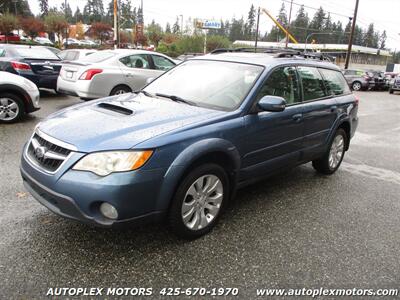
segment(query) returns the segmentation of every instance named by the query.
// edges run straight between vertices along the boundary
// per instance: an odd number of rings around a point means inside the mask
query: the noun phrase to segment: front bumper
[[[66,218],[77,220],[81,222],[104,227],[109,227],[127,223],[135,225],[161,220],[164,216],[165,211],[157,209],[157,202],[159,191],[157,187],[161,187],[164,171],[163,169],[149,170],[142,170],[120,173],[115,173],[105,177],[101,177],[89,172],[75,171],[70,169],[84,154],[75,152],[64,165],[55,174],[49,174],[40,169],[29,162],[24,151],[21,163],[21,173],[25,187],[37,201],[53,212]],[[108,219],[101,215],[99,208],[102,202],[108,202],[117,208],[119,216],[117,220]]]

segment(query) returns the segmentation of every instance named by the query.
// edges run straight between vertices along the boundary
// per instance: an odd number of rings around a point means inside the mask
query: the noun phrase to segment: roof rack
[[[209,54],[217,54],[231,52],[259,53],[277,53],[274,57],[278,58],[291,57],[301,57],[307,59],[312,59],[331,62],[335,59],[334,57],[324,53],[307,52],[293,49],[279,48],[269,47],[265,48],[259,47],[258,48],[252,47],[248,47],[244,48],[219,48],[214,50]]]

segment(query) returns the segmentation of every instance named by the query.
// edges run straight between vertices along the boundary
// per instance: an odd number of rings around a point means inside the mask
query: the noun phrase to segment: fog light
[[[103,216],[107,218],[112,219],[114,220],[118,218],[118,213],[116,208],[110,204],[105,202],[100,205],[100,210]]]

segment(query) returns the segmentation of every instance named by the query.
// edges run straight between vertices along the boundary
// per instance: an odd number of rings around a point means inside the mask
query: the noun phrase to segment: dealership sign
[[[222,25],[220,21],[210,20],[198,20],[197,18],[196,22],[196,26],[197,28],[206,29],[221,29]]]

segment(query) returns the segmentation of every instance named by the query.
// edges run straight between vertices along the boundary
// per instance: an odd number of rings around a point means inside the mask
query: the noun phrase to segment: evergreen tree
[[[87,2],[85,6],[84,7],[83,14],[85,22],[85,23],[100,22],[103,18],[105,15],[104,11],[103,2],[102,0],[87,0]]]
[[[233,42],[233,41],[238,40],[243,40],[244,38],[244,22],[243,18],[239,19],[237,19],[233,18],[230,27],[229,40]]]
[[[326,16],[325,12],[322,7],[320,7],[315,14],[310,24],[310,31],[323,31],[325,23]]]
[[[174,34],[176,34],[180,33],[179,19],[177,16],[176,21],[173,25],[172,30],[173,35]]]
[[[364,35],[363,41],[363,45],[367,47],[375,47],[373,46],[378,43],[376,43],[376,38],[375,34],[374,25],[372,22],[368,27],[368,28]]]
[[[43,17],[47,15],[49,11],[49,9],[48,0],[39,0],[39,4],[40,12],[41,17]]]
[[[75,23],[82,22],[83,22],[83,16],[79,8],[78,6],[74,14],[73,18],[75,22]]]
[[[247,20],[245,26],[245,38],[250,40],[254,38],[255,34],[256,15],[256,11],[253,4],[252,4],[249,11]]]
[[[33,16],[32,12],[31,11],[27,0],[17,0],[19,1],[15,2],[12,0],[1,0],[0,3],[1,3],[0,8],[0,13],[4,13],[3,14],[7,13],[14,14],[16,13],[18,17],[25,16]]]
[[[60,11],[64,14],[67,21],[67,22],[72,23],[74,22],[73,13],[72,15],[72,10],[68,2],[67,1],[67,5],[65,8],[65,3],[63,2],[60,7]]]
[[[165,33],[169,33],[168,34],[172,33],[170,24],[168,21],[166,25]]]
[[[307,34],[307,29],[309,25],[309,19],[308,15],[305,10],[304,5],[302,5],[299,10],[296,17],[292,22],[290,26],[290,30],[293,35],[300,43],[304,43],[306,39]]]
[[[379,39],[379,49],[384,49],[386,48],[386,44],[387,36],[386,30],[384,30],[380,36]]]
[[[267,38],[268,41],[277,42],[278,42],[286,37],[285,33],[277,26],[274,26],[271,30]],[[281,25],[287,28],[288,22],[287,14],[286,11],[284,3],[282,3],[282,5],[278,15],[277,20]]]

